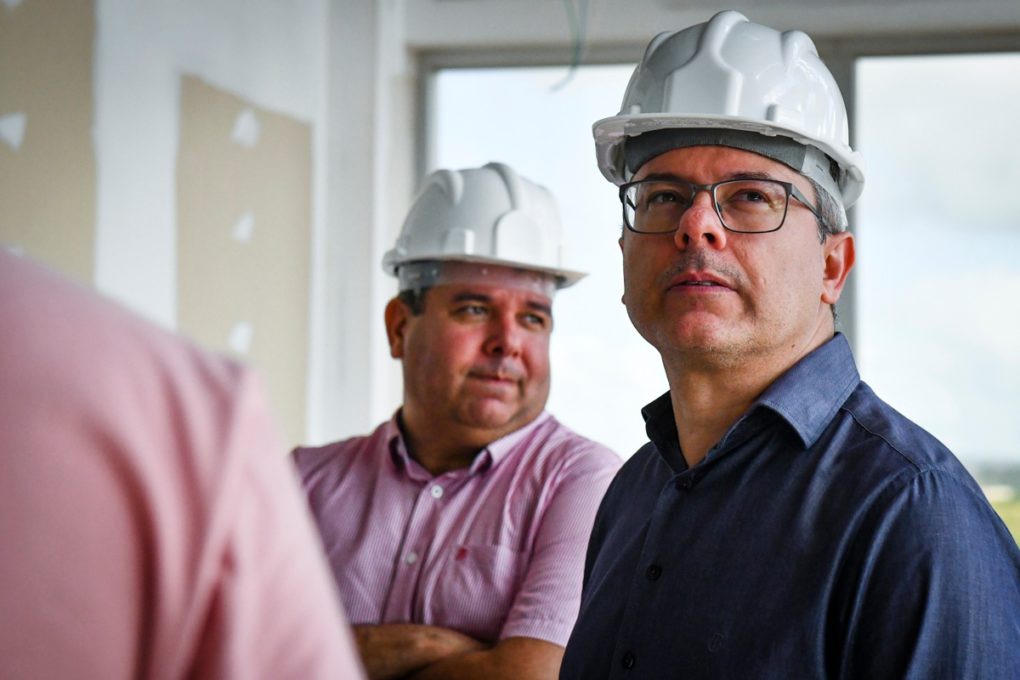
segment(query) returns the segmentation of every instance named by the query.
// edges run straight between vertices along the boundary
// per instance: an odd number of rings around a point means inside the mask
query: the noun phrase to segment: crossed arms
[[[480,678],[496,680],[557,678],[564,649],[560,646],[537,638],[513,637],[504,639],[491,646],[454,630],[437,626],[417,624],[394,623],[375,625],[358,625],[353,628],[360,655],[370,680],[392,680],[403,678],[414,680],[453,680]]]

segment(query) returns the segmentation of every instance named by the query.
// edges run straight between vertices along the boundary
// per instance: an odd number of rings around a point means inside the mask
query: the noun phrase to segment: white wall
[[[175,326],[175,187],[180,75],[189,74],[271,109],[321,128],[327,34],[322,28],[327,9],[325,0],[300,0],[292,2],[225,0],[213,4],[199,0],[158,1],[98,0],[96,9],[95,90],[95,141],[98,177],[96,279],[98,288],[167,326]],[[314,218],[318,224],[324,219],[320,209]]]
[[[326,216],[323,237],[318,241],[313,260],[318,275],[313,310],[313,368],[310,381],[309,443],[319,443],[367,430],[391,414],[400,402],[398,366],[389,356],[383,321],[383,305],[397,291],[393,280],[384,275],[379,264],[386,249],[392,244],[413,192],[414,104],[415,75],[403,45],[403,0],[333,0],[328,21],[327,96],[323,116],[325,129],[324,162],[325,182],[320,196]]]
[[[309,441],[321,441],[364,430],[391,411],[399,401],[397,373],[386,349],[380,314],[390,289],[377,264],[412,190],[410,120],[413,83],[404,73],[401,2],[298,0],[286,3],[269,0],[174,1],[97,0],[95,56],[95,144],[97,164],[96,284],[99,289],[167,327],[176,327],[175,190],[180,75],[190,74],[261,106],[311,124],[314,145],[312,328],[307,427]]]

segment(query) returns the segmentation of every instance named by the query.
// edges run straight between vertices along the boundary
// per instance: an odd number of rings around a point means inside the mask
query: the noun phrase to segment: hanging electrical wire
[[[551,91],[558,91],[567,85],[572,79],[581,63],[583,57],[587,39],[588,22],[590,0],[563,0],[571,35],[572,47],[572,53],[571,62],[563,79],[552,86]]]

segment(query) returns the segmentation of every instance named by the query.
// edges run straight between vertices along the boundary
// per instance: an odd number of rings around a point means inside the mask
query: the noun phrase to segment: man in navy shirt
[[[624,302],[635,328],[660,352],[671,390],[643,409],[650,441],[625,464],[604,498],[590,539],[580,615],[565,653],[560,678],[868,678],[1020,678],[1020,550],[957,458],[936,439],[886,405],[859,378],[848,343],[834,328],[833,310],[856,257],[844,214],[864,187],[861,158],[848,144],[846,111],[839,90],[807,35],[755,25],[736,12],[722,12],[706,23],[654,38],[628,86],[620,115],[597,122],[594,131],[601,170],[620,190],[623,212]]]

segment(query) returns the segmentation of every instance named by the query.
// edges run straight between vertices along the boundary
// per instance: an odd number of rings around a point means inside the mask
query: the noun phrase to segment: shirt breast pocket
[[[484,642],[496,642],[526,569],[526,554],[499,545],[464,544],[454,547],[438,574],[432,597],[426,608],[432,623],[457,630]]]

